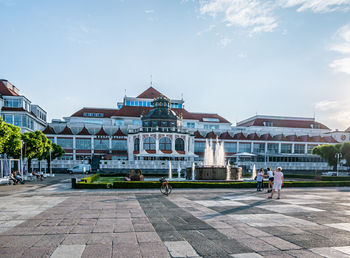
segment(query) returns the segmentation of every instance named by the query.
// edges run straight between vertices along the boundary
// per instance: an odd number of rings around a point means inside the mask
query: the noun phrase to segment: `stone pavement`
[[[11,191],[5,196],[5,189],[0,186],[0,257],[153,257],[350,257],[350,188],[314,188],[284,189],[281,200],[268,200],[265,193],[258,193],[250,189],[221,190],[209,189],[195,189],[181,190],[175,189],[169,197],[162,196],[157,190],[70,190],[68,182],[36,188],[35,190]]]

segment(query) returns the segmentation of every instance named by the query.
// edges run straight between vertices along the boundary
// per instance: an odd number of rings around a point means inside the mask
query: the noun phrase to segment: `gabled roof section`
[[[96,108],[89,108],[85,107],[72,114],[71,117],[79,117],[92,118],[96,118],[96,117],[92,117],[84,116],[84,113],[93,113],[97,114],[99,113],[103,114],[103,117],[97,117],[99,118],[109,118],[114,115],[117,110],[117,109]]]
[[[51,128],[48,124],[47,126],[42,132],[45,134],[56,134],[52,127]]]
[[[198,130],[194,132],[195,138],[204,138],[200,133]]]
[[[67,125],[59,134],[62,135],[73,135],[72,131],[71,130]]]
[[[96,136],[109,136],[105,131],[103,128],[102,126],[98,133],[96,133]]]
[[[152,99],[156,98],[160,96],[162,96],[164,95],[157,90],[151,86],[150,87],[139,95],[138,94],[137,98]]]
[[[82,128],[82,130],[76,135],[91,135],[85,126]]]
[[[212,131],[208,133],[207,132],[206,138],[216,139],[217,137],[217,135]]]
[[[222,139],[232,140],[234,138],[227,132],[225,132],[221,134],[219,138]]]
[[[0,80],[0,94],[6,96],[19,96],[19,94],[18,94],[14,91],[10,89],[6,86],[7,80]]]
[[[240,140],[247,140],[246,136],[241,132],[236,134],[232,137],[235,139]]]
[[[118,130],[112,135],[115,136],[126,136],[121,130],[119,127]]]
[[[260,136],[260,140],[269,141],[273,141],[273,137],[269,134],[264,134]]]
[[[260,137],[255,133],[251,133],[253,134],[249,134],[247,137],[248,140],[260,140]]]
[[[278,134],[278,135],[273,136],[273,140],[278,141],[288,141],[287,137],[286,136],[282,134]]]

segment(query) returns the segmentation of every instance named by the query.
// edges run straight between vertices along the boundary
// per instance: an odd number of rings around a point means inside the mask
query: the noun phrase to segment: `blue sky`
[[[350,124],[350,12],[350,0],[149,0],[98,1],[94,0],[32,0],[0,0],[0,77],[9,80],[20,89],[21,93],[47,110],[49,118],[59,118],[70,115],[82,107],[116,107],[116,102],[122,100],[125,88],[128,96],[136,96],[149,86],[152,73],[154,87],[169,97],[178,99],[183,94],[188,111],[218,113],[233,123],[257,114],[314,117],[334,129],[346,129]]]

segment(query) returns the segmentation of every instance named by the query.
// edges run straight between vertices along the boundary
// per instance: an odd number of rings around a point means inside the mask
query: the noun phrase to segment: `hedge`
[[[81,182],[88,183],[88,184],[94,182],[92,181],[96,181],[100,176],[99,174],[95,174],[88,177],[83,178],[82,177]]]
[[[76,188],[79,189],[108,189],[112,188],[112,183],[89,183],[79,182],[76,184]]]

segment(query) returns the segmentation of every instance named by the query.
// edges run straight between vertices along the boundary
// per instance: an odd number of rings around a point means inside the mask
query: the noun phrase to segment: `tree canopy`
[[[337,144],[333,145],[329,144],[326,144],[315,147],[312,151],[312,154],[318,155],[319,156],[325,160],[330,166],[332,166],[334,171],[336,170],[337,166],[337,159],[336,155],[338,152],[339,154],[342,147],[342,144]]]
[[[19,158],[22,145],[21,141],[21,137],[20,128],[11,124],[7,123],[5,123],[0,117],[0,154],[6,154],[8,157]]]

